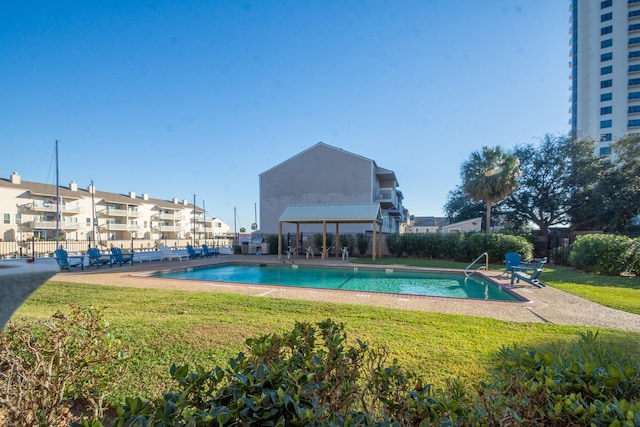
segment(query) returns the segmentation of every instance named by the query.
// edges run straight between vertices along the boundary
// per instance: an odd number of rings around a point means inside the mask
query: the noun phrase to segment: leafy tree
[[[457,222],[473,218],[485,216],[486,206],[483,201],[473,201],[466,195],[461,185],[459,185],[453,190],[449,191],[447,201],[444,207],[445,213],[451,222]]]
[[[572,208],[584,205],[586,194],[590,192],[598,177],[592,142],[587,140],[577,141],[567,136],[545,135],[538,146],[530,144],[515,147],[514,154],[518,157],[522,174],[518,179],[519,187],[505,202],[509,212],[509,216],[517,220],[530,222],[538,226],[543,236],[548,236],[548,229],[555,225],[570,223]]]
[[[502,150],[499,146],[491,148],[484,145],[481,151],[475,151],[467,161],[463,163],[461,170],[462,188],[465,194],[475,201],[483,201],[486,205],[486,212],[485,229],[489,232],[491,224],[491,209],[498,202],[509,196],[516,190],[518,185],[517,178],[519,174],[519,167],[517,157]]]

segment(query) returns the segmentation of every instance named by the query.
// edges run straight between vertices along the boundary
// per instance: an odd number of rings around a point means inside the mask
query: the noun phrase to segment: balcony
[[[158,231],[163,232],[178,232],[182,231],[182,227],[181,226],[171,225],[158,225],[157,228]]]
[[[131,232],[140,230],[140,225],[126,224],[112,223],[108,223],[101,226],[102,231],[103,230],[110,231],[126,231]]]
[[[399,207],[399,204],[396,190],[393,188],[380,188],[375,201],[379,202],[382,209],[388,209],[396,207]]]
[[[56,230],[56,221],[31,221],[29,222],[23,223],[23,226],[29,229],[36,230]],[[78,230],[81,226],[76,222],[71,222],[63,221],[59,223],[59,228],[62,230]]]
[[[183,215],[180,213],[158,213],[153,216],[152,219],[157,221],[158,220],[166,220],[177,221],[181,221],[185,219]]]
[[[33,200],[30,204],[24,205],[27,209],[33,212],[56,212],[57,210],[55,202],[48,202],[41,200]],[[84,213],[84,208],[78,206],[78,203],[75,202],[67,203],[63,201],[60,205],[60,212],[64,214],[65,213]]]
[[[117,208],[107,207],[107,208],[99,212],[102,216],[113,217],[137,217],[141,215],[137,210],[127,209],[121,209]]]

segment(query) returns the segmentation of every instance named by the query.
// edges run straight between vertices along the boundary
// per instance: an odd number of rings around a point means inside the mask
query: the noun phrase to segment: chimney
[[[131,199],[135,199],[136,197],[136,193],[132,191],[129,192],[129,196]]]
[[[183,199],[183,205],[186,206],[188,205],[188,203],[186,199]]]
[[[71,181],[69,185],[69,189],[74,192],[78,190],[78,187],[76,182],[75,181]]]
[[[142,199],[146,201],[149,200],[149,195],[146,193],[142,193]]]
[[[89,184],[91,185],[88,185],[87,190],[90,194],[94,194],[95,192],[95,186],[93,184]]]
[[[16,172],[13,172],[11,176],[10,177],[10,182],[13,184],[21,184],[21,179],[20,175]]]
[[[178,198],[174,197],[173,199],[173,203],[176,204],[180,203],[178,202]]]

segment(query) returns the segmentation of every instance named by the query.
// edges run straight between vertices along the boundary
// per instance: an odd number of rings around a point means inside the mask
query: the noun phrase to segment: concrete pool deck
[[[252,296],[366,305],[430,312],[448,313],[492,318],[516,322],[539,322],[581,326],[602,327],[640,332],[640,316],[606,307],[551,287],[537,288],[522,282],[511,290],[529,302],[484,301],[461,299],[331,290],[245,284],[236,284],[150,277],[144,277],[144,274],[165,270],[225,263],[251,263],[282,264],[275,255],[222,255],[216,258],[181,261],[157,261],[137,263],[132,266],[92,268],[84,271],[61,272],[52,277],[50,281],[57,281],[129,287],[181,290],[186,291],[235,293]],[[324,261],[318,257],[307,260],[303,257],[295,257],[295,263],[299,265],[338,266],[352,265],[364,268],[362,264],[354,265],[335,257]],[[509,286],[509,278],[500,272],[490,271],[485,275],[500,285]],[[404,268],[399,266],[387,266],[396,269]]]

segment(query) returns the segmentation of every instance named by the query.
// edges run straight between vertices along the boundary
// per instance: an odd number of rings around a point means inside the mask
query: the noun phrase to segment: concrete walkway
[[[144,273],[221,263],[237,262],[246,263],[282,264],[276,256],[224,255],[212,259],[181,261],[158,261],[139,263],[132,266],[94,268],[82,271],[60,272],[50,280],[115,286],[170,289],[189,291],[234,293],[255,296],[369,305],[432,312],[451,313],[492,318],[517,322],[538,322],[610,328],[640,332],[640,315],[614,310],[551,287],[537,288],[522,282],[514,288],[513,292],[527,299],[527,302],[504,302],[374,293],[245,284],[238,284],[144,277]],[[336,258],[322,260],[318,257],[308,260],[303,257],[295,257],[295,263],[299,265],[313,265],[336,266],[354,265]],[[490,272],[486,275],[503,287],[509,285],[508,277],[498,272]],[[388,266],[398,270],[404,268],[399,266]],[[358,264],[362,269],[365,265]]]

